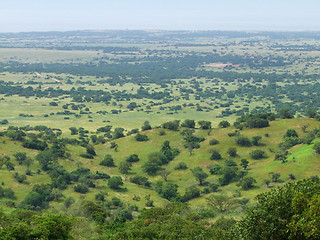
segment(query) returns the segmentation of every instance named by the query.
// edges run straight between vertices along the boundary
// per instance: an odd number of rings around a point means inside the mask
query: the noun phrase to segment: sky
[[[1,0],[0,11],[0,32],[56,31],[87,30],[130,29],[128,30],[147,29],[178,30],[256,30],[279,31],[320,31],[320,0],[314,0],[192,0]]]

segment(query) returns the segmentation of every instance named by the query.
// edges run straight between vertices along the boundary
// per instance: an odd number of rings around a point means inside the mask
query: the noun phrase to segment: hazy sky
[[[1,0],[0,9],[0,32],[39,31],[101,29],[156,29],[179,30],[299,30],[320,30],[320,0],[314,0],[156,0],[42,0]]]

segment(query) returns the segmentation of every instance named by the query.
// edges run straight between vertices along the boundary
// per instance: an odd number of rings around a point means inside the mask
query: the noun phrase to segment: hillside
[[[36,184],[49,184],[53,182],[49,176],[55,168],[61,169],[51,178],[56,181],[62,170],[70,173],[79,168],[88,168],[91,173],[105,173],[111,176],[120,176],[124,184],[118,190],[108,187],[108,179],[91,179],[92,185],[82,181],[84,185],[90,186],[88,193],[82,194],[74,191],[74,186],[79,185],[81,181],[71,181],[67,186],[59,186],[53,189],[59,197],[55,200],[50,201],[49,208],[64,211],[66,199],[73,198],[75,202],[86,200],[99,201],[94,198],[100,194],[106,200],[110,201],[114,196],[129,205],[135,205],[140,209],[146,207],[146,203],[152,199],[154,206],[162,206],[169,201],[156,191],[157,181],[166,184],[176,185],[177,192],[171,200],[184,196],[186,190],[193,186],[200,190],[200,196],[188,201],[192,208],[207,207],[207,197],[211,195],[224,195],[237,199],[248,199],[251,206],[254,202],[254,197],[258,194],[293,180],[289,178],[290,173],[297,179],[307,178],[318,174],[320,168],[319,157],[313,150],[313,144],[300,144],[288,149],[289,153],[284,161],[275,161],[275,155],[279,149],[279,144],[284,141],[284,136],[288,129],[295,129],[300,139],[307,137],[308,132],[319,126],[319,122],[313,119],[301,118],[299,119],[282,119],[271,121],[269,127],[261,128],[246,128],[240,131],[241,136],[245,136],[250,139],[254,136],[262,136],[258,146],[247,147],[235,145],[236,136],[229,137],[228,133],[236,132],[234,127],[220,128],[214,128],[210,131],[197,128],[193,136],[206,138],[200,144],[200,148],[191,151],[184,147],[185,141],[181,133],[186,128],[181,128],[177,131],[159,128],[139,132],[150,140],[140,142],[135,139],[136,134],[112,140],[117,144],[117,148],[110,148],[110,141],[93,145],[96,155],[91,159],[80,157],[81,154],[86,152],[86,148],[78,145],[65,144],[66,157],[58,158],[57,164],[61,166],[44,169],[36,159],[41,151],[28,149],[23,147],[21,141],[15,141],[2,135],[0,149],[2,156],[2,166],[1,171],[2,187],[12,189],[17,199],[11,200],[2,197],[1,202],[2,207],[9,210],[8,206],[19,206]],[[237,186],[238,180],[231,180],[230,184],[220,184],[218,179],[222,177],[224,173],[210,174],[210,170],[216,164],[224,168],[227,160],[233,160],[227,164],[241,170],[241,159],[247,159],[249,163],[247,169],[242,171],[243,177],[253,177],[256,181],[253,187],[248,190],[244,190]],[[169,173],[165,182],[161,171],[155,174],[149,175],[143,170],[143,165],[148,161],[150,153],[159,152],[165,141],[169,141],[171,149],[176,148],[181,152],[170,162],[161,166]],[[24,163],[20,165],[13,155],[18,152],[25,152],[27,157],[33,160],[29,168],[31,172],[21,184],[14,178],[14,174],[24,175],[28,167]],[[119,171],[119,167],[131,154],[137,154],[140,161],[132,163],[132,167],[127,174]],[[208,176],[205,180],[205,184],[199,187],[199,182],[193,175],[192,169],[200,166]],[[140,186],[129,181],[136,176],[147,177],[151,186]],[[110,167],[99,165],[108,153],[114,160],[115,167]],[[253,160],[250,153],[257,149],[264,151],[266,156],[259,160]],[[279,173],[281,178],[276,182],[271,182],[268,188],[264,180],[271,179],[270,172]],[[222,156],[222,160],[210,160],[213,150],[217,150]],[[241,215],[242,209],[233,208],[228,212],[232,215]],[[230,157],[227,152],[231,148],[236,148],[237,153],[235,157]],[[181,162],[185,163],[188,169],[175,170],[176,166]],[[9,157],[14,169],[7,168],[5,156]],[[32,137],[32,133],[40,133],[36,131],[28,131],[26,139]],[[212,139],[217,139],[219,143],[215,145],[209,144]],[[210,189],[211,184],[217,184],[218,190]],[[52,140],[48,140],[49,148],[53,146]],[[303,125],[308,126],[304,133],[302,130]],[[160,136],[159,132],[166,133]]]

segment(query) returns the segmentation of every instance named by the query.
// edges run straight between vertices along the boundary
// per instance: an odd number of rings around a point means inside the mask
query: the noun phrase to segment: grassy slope
[[[196,135],[206,137],[205,141],[201,143],[201,148],[194,151],[192,155],[183,147],[183,139],[178,131],[170,131],[166,130],[166,135],[159,136],[160,129],[153,129],[144,133],[151,139],[147,142],[136,142],[133,135],[117,140],[118,146],[118,153],[109,148],[109,143],[95,146],[97,156],[94,160],[80,158],[79,154],[85,151],[83,147],[67,146],[71,154],[70,160],[59,160],[69,172],[75,169],[80,165],[90,168],[92,172],[98,171],[107,173],[112,176],[115,175],[121,175],[117,168],[111,168],[100,166],[99,163],[108,152],[114,157],[116,165],[130,155],[135,153],[139,155],[141,161],[133,164],[133,168],[128,177],[129,178],[135,174],[146,176],[141,169],[142,164],[146,161],[149,153],[159,151],[163,142],[168,139],[172,147],[176,147],[180,149],[181,153],[172,161],[165,168],[173,172],[168,176],[168,182],[179,184],[179,190],[180,194],[184,194],[185,188],[192,185],[196,185],[197,183],[190,170],[196,166],[200,166],[208,173],[207,166],[214,163],[218,163],[223,164],[223,160],[215,161],[210,160],[209,149],[218,149],[224,159],[228,158],[227,153],[228,149],[235,146],[233,137],[229,137],[227,133],[234,131],[233,126],[225,129],[214,129],[208,137],[208,131],[196,130]],[[299,145],[289,150],[291,154],[287,163],[283,164],[279,161],[273,161],[274,154],[277,150],[280,142],[287,129],[296,129],[299,135],[303,136],[301,125],[309,124],[309,130],[319,126],[319,122],[312,119],[293,119],[289,120],[279,120],[272,122],[270,127],[262,129],[246,129],[240,132],[242,135],[250,137],[258,135],[263,136],[262,141],[265,146],[253,147],[236,147],[238,151],[238,155],[234,160],[238,165],[243,157],[250,161],[248,176],[254,177],[257,181],[255,189],[247,191],[241,191],[241,197],[252,198],[261,192],[268,190],[264,184],[264,179],[269,178],[268,173],[272,171],[281,174],[281,181],[288,182],[288,176],[291,172],[298,178],[304,178],[318,174],[320,169],[319,158],[312,150],[312,145]],[[101,192],[107,192],[107,198],[110,199],[115,196],[143,208],[146,202],[145,195],[150,194],[156,205],[162,205],[167,201],[161,198],[152,190],[139,187],[126,180],[124,186],[128,190],[117,192],[107,188],[107,181],[99,180],[96,183],[97,187],[84,196],[74,192],[72,186],[63,192],[65,196],[71,196],[77,199],[84,198],[93,200],[96,193]],[[14,171],[9,172],[3,168],[1,171],[1,181],[4,182],[4,187],[10,187],[16,192],[17,202],[20,202],[32,188],[33,184],[38,183],[47,183],[51,181],[45,172],[28,176],[26,184],[18,184],[12,176]],[[22,148],[19,142],[15,143],[5,137],[1,137],[0,152],[4,155],[12,156],[12,154],[18,151],[24,151],[33,159],[38,152]],[[255,149],[260,149],[266,151],[268,157],[262,160],[252,160],[248,154]],[[221,192],[230,195],[238,194],[239,190],[235,182],[229,185],[221,188]],[[205,196],[189,201],[193,207],[205,204]],[[172,169],[181,161],[184,161],[190,169],[177,171]],[[20,166],[13,160],[16,165],[16,171],[22,174],[26,171],[26,166]],[[209,142],[213,137],[221,141],[218,145],[210,146]],[[209,175],[207,182],[217,182],[218,176]],[[162,178],[160,176],[148,177],[152,183]],[[51,206],[58,208],[62,207],[63,203],[52,202]],[[31,167],[34,172],[39,168],[38,163],[35,161]],[[134,195],[140,196],[141,200],[137,201],[132,200]],[[2,205],[7,200],[1,199]],[[267,132],[270,137],[264,137]],[[278,184],[271,184],[274,188]],[[294,155],[295,160],[291,161]],[[121,177],[125,179],[125,175]]]

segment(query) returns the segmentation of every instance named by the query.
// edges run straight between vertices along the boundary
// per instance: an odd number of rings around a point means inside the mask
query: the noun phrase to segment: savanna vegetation
[[[69,32],[0,34],[0,230],[0,239],[318,239],[320,234],[319,219],[320,119],[318,46],[320,39],[319,33],[217,32],[123,31],[91,32]]]

